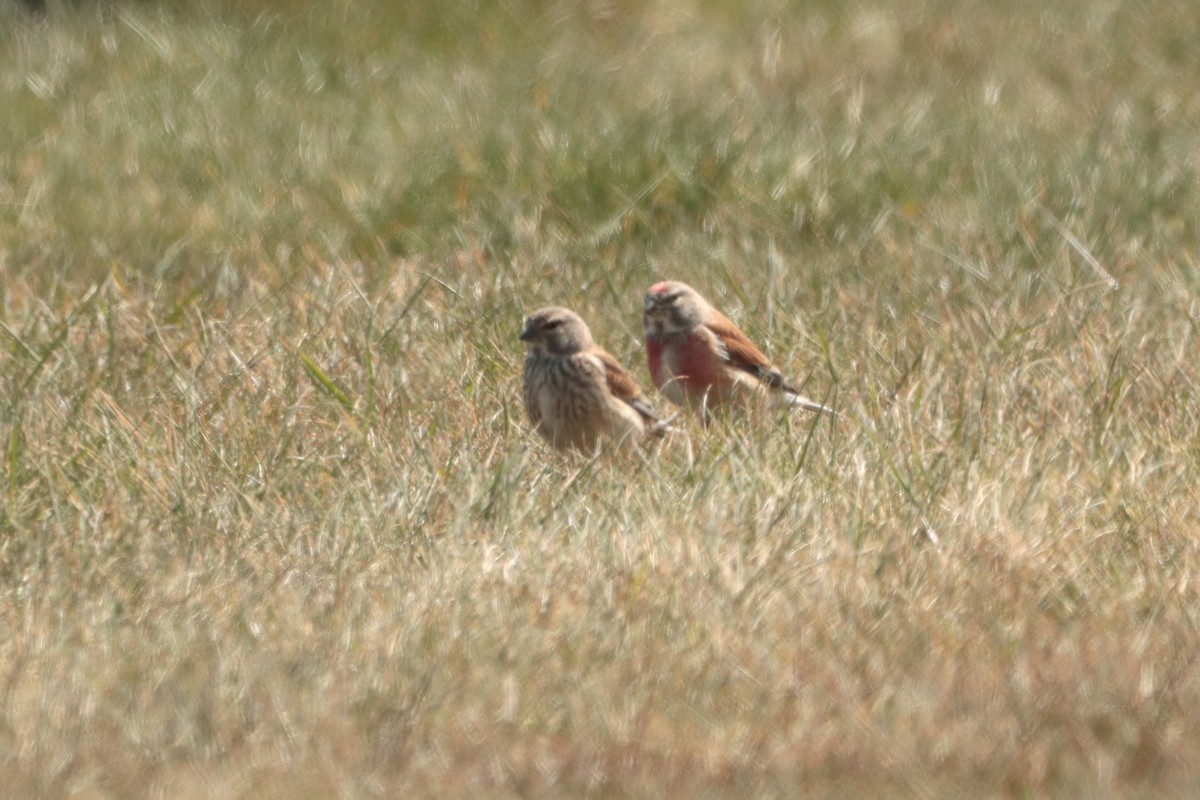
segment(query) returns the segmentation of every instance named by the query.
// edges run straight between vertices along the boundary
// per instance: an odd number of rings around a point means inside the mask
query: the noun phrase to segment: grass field
[[[331,0],[79,3],[32,15],[0,1],[0,779],[4,797],[324,798],[411,797],[1197,797],[1200,787],[1200,3],[1051,0],[752,3],[716,0],[406,3]],[[837,418],[732,419],[625,458],[562,459],[531,435],[519,402],[521,316],[544,303],[571,305],[647,386],[640,341],[641,294],[660,277],[690,281],[737,319],[810,394],[839,408]]]

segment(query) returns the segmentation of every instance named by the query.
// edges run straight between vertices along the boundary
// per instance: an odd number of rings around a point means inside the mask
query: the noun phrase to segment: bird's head
[[[647,335],[666,335],[688,331],[703,323],[709,308],[708,303],[691,287],[678,281],[664,281],[651,285],[645,297],[643,318]]]
[[[519,338],[526,343],[530,352],[556,356],[567,356],[581,351],[594,345],[594,341],[587,325],[579,316],[565,308],[553,306],[538,310],[524,319],[524,326]]]

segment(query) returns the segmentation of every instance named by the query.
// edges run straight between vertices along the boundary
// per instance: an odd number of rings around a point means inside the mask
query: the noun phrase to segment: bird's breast
[[[647,354],[650,371],[656,385],[660,388],[667,382],[702,387],[723,381],[724,372],[714,349],[714,343],[698,332],[692,331],[667,337],[647,337]]]
[[[669,373],[665,372],[664,353],[665,346],[659,337],[648,336],[646,342],[647,363],[651,377],[657,388],[661,388],[664,382],[669,379]]]

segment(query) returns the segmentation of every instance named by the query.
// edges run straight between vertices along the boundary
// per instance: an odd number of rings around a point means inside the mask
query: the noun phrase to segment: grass
[[[1200,104],[1191,88],[1200,72],[1200,9],[1180,2],[689,3],[389,3],[214,1],[182,7],[146,2],[52,4],[42,17],[0,5],[0,648],[0,781],[9,797],[777,796],[1187,797],[1199,790],[1200,327]],[[814,396],[837,404],[839,416],[689,427],[693,459],[680,444],[622,459],[562,460],[530,436],[518,398],[521,314],[550,301],[573,306],[642,382],[640,293],[661,276],[690,281],[732,314]]]

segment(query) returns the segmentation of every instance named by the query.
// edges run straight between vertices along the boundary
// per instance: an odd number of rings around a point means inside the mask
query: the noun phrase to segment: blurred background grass
[[[387,278],[387,257],[419,254],[436,261],[464,248],[477,250],[503,276],[533,230],[546,261],[570,274],[678,260],[729,263],[723,241],[773,238],[783,250],[844,282],[878,278],[906,256],[932,260],[973,248],[1004,269],[1038,269],[1062,237],[1037,208],[1042,204],[1097,249],[1096,256],[1120,273],[1132,247],[1153,260],[1196,247],[1194,104],[1186,78],[1197,75],[1196,12],[1186,4],[914,3],[900,7],[765,3],[741,10],[724,3],[463,3],[447,9],[419,3],[207,4],[178,8],[149,3],[58,8],[36,23],[7,8],[2,227],[13,267],[41,266],[49,253],[95,275],[119,269],[180,286],[229,262],[250,272],[265,253],[296,252],[302,244],[353,255]]]

